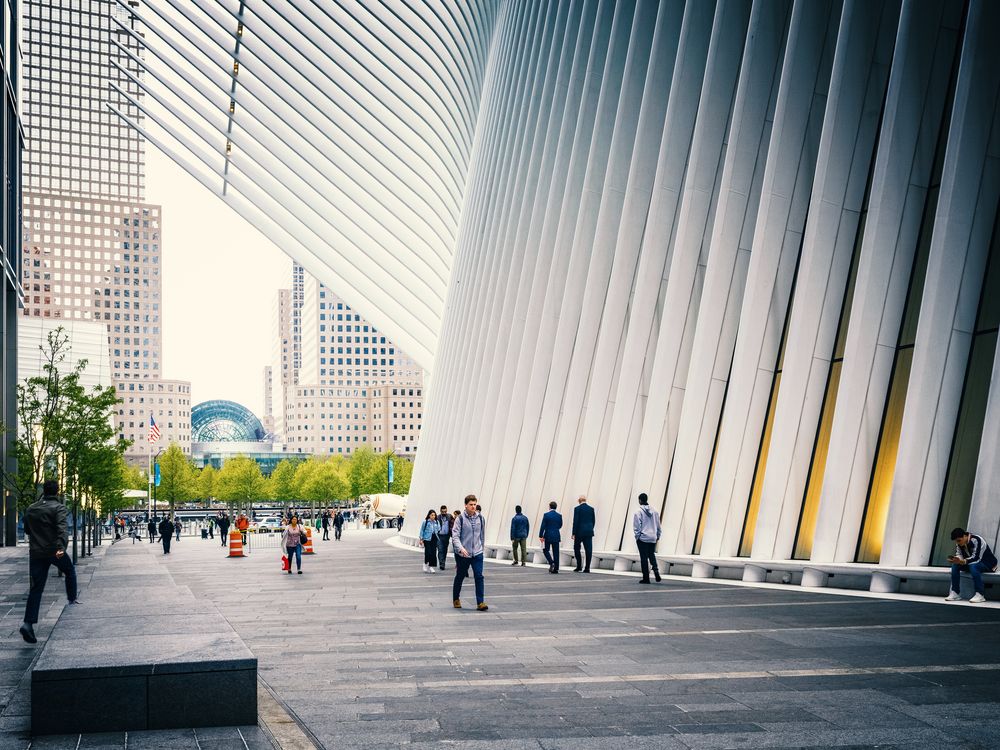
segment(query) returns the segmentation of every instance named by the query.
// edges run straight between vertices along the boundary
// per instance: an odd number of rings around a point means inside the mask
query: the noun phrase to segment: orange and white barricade
[[[312,532],[312,528],[309,526],[305,526],[306,539],[303,548],[303,554],[308,555],[315,554],[313,546]]]
[[[229,534],[229,552],[228,557],[233,558],[245,557],[244,547],[241,533],[237,530],[232,530]]]

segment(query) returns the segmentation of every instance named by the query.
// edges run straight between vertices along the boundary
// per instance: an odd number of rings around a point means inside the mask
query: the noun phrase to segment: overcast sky
[[[158,151],[154,145],[147,143],[146,200],[163,205],[162,251],[163,293],[163,374],[166,378],[187,380],[192,382],[192,404],[219,398],[237,401],[262,417],[263,405],[263,367],[273,361],[276,290],[290,284],[291,260],[203,186]]]

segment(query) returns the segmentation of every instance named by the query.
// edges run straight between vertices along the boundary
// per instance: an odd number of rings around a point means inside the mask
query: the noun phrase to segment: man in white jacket
[[[649,571],[651,565],[657,583],[661,580],[655,555],[655,548],[661,534],[660,518],[649,506],[647,493],[642,493],[638,495],[639,508],[633,516],[633,529],[640,557],[642,576],[639,584],[650,584]]]

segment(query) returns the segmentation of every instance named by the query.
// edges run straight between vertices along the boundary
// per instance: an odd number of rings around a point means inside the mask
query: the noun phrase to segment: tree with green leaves
[[[194,498],[196,491],[194,469],[190,461],[177,443],[170,443],[165,452],[159,457],[158,462],[160,469],[160,484],[155,490],[157,500],[166,500],[171,510],[178,504]]]
[[[413,463],[406,458],[396,456],[392,456],[393,461],[394,475],[389,491],[394,494],[401,495],[408,495],[413,469]],[[388,468],[388,462],[389,456],[385,456],[381,461],[382,475],[387,480]]]
[[[370,447],[362,446],[352,453],[349,464],[348,476],[350,484],[350,497],[358,498],[362,495],[381,493],[386,492],[386,484],[385,463]]]
[[[301,498],[301,495],[296,495],[295,482],[297,467],[302,465],[302,462],[295,462],[289,459],[283,459],[273,470],[269,479],[270,489],[269,493],[275,501],[285,504]]]
[[[316,463],[317,464],[304,483],[302,499],[312,502],[324,504],[347,498],[351,488],[342,462],[328,460]]]
[[[264,499],[267,492],[267,482],[263,476],[257,462],[245,456],[237,456],[227,460],[218,474],[216,485],[216,497],[230,504],[247,504]]]
[[[210,504],[212,500],[216,495],[216,490],[219,472],[209,463],[198,474],[195,482],[196,488],[195,495],[204,501],[206,506]]]

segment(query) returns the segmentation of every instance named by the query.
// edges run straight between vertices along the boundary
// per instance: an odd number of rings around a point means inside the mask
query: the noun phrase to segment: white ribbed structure
[[[263,2],[154,0],[144,12],[151,39],[185,37],[174,56],[146,60],[153,80],[182,57],[190,84],[208,96],[162,120],[157,143],[175,154],[204,136],[216,149],[205,163],[226,168],[226,199],[434,373],[409,504],[413,524],[430,508],[477,493],[488,517],[488,542],[503,547],[516,503],[536,522],[549,501],[588,495],[598,514],[595,547],[607,556],[635,550],[629,527],[636,494],[645,490],[663,517],[662,556],[708,560],[812,560],[809,564],[880,563],[882,570],[940,562],[951,526],[967,523],[995,544],[1000,526],[1000,399],[995,302],[1000,296],[1000,240],[996,229],[1000,182],[1000,4],[986,1],[742,0],[419,2]],[[229,86],[236,85],[234,116],[228,118]],[[227,137],[233,148],[227,161],[218,154]]]

